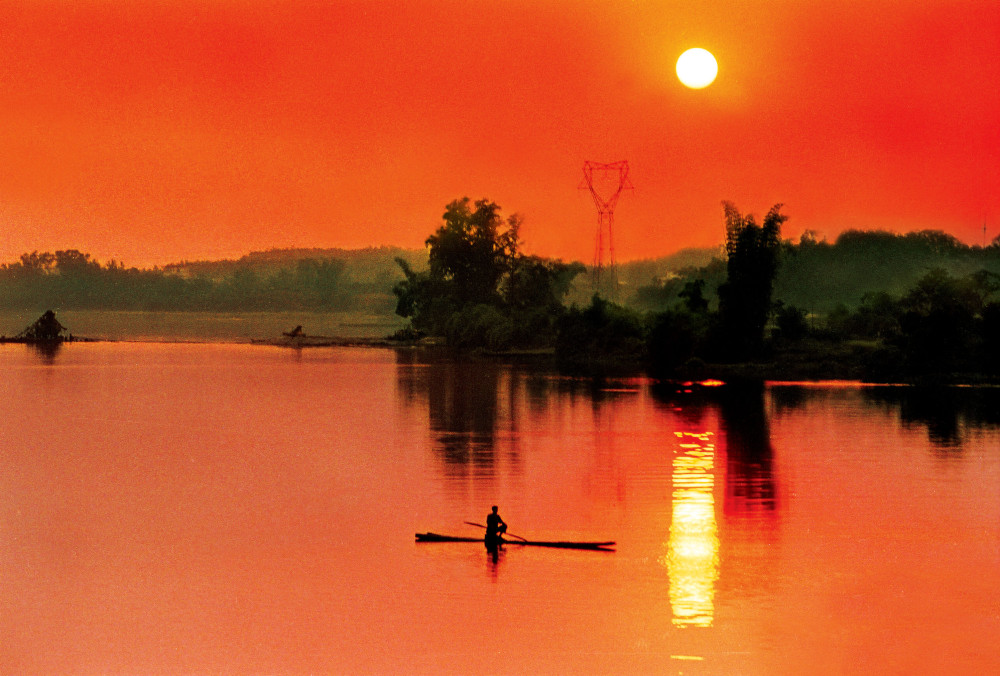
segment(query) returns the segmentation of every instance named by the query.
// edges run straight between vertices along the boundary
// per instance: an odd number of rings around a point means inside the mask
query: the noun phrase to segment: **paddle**
[[[486,530],[487,526],[480,524],[472,522],[465,521],[464,523],[468,525],[473,525]],[[505,533],[503,534],[517,539],[527,542],[527,539],[520,536],[509,533]]]

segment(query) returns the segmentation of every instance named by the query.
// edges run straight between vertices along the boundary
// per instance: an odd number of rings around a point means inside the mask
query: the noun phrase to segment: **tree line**
[[[86,253],[71,249],[54,252],[35,252],[23,254],[17,262],[0,266],[0,307],[7,309],[55,308],[81,310],[208,311],[364,310],[391,313],[393,300],[388,287],[395,277],[359,273],[359,268],[348,261],[331,258],[301,258],[262,264],[252,258],[228,263],[178,265],[165,268],[140,269],[126,266],[114,260],[103,264]]]
[[[879,233],[844,233],[835,245],[817,242],[808,234],[796,245],[781,238],[781,228],[787,219],[780,204],[772,207],[760,222],[724,201],[725,257],[640,288],[631,303],[620,304],[595,294],[588,304],[564,304],[567,293],[584,266],[526,256],[520,252],[519,217],[501,218],[498,205],[483,199],[473,205],[467,198],[448,204],[442,226],[427,239],[431,266],[419,272],[401,260],[405,279],[394,286],[398,314],[411,320],[410,336],[439,335],[454,347],[500,350],[553,346],[557,361],[566,371],[588,373],[635,367],[665,378],[705,372],[709,365],[769,364],[799,360],[800,373],[894,380],[1000,377],[1000,275],[986,267],[997,260],[998,241],[989,248],[968,248],[949,235],[927,231],[906,235]],[[907,250],[886,264],[897,269],[943,258],[969,273],[956,274],[943,268],[924,268],[902,292],[849,287],[861,297],[851,306],[841,302],[820,313],[785,299],[811,298],[810,289],[796,287],[798,297],[781,284],[788,267],[801,278],[804,261],[835,260],[846,250],[858,260],[859,241],[878,244],[866,252],[872,266],[883,264],[888,249]],[[828,263],[814,274],[828,272],[833,279],[852,274],[851,266]]]
[[[983,247],[969,247],[946,233],[926,231],[901,235],[850,230],[830,244],[806,232],[796,244],[780,237],[787,216],[777,204],[760,221],[723,202],[725,246],[719,258],[651,280],[620,303],[597,294],[581,295],[585,265],[524,254],[520,234],[522,219],[516,214],[505,218],[494,201],[463,198],[446,205],[441,226],[426,239],[426,252],[371,250],[335,257],[328,250],[259,252],[235,261],[189,263],[143,270],[112,261],[104,265],[78,250],[23,254],[17,262],[0,266],[0,308],[230,311],[359,310],[399,314],[410,322],[397,338],[439,337],[455,349],[552,350],[563,370],[588,373],[638,367],[661,377],[697,375],[710,366],[763,364],[765,369],[794,362],[817,377],[845,376],[885,379],[1000,377],[997,350],[1000,340],[1000,238]]]
[[[784,303],[803,308],[810,312],[825,315],[840,306],[857,307],[866,294],[884,292],[901,297],[930,270],[939,268],[954,276],[962,277],[983,270],[1000,274],[1000,236],[987,246],[969,246],[943,231],[927,230],[900,234],[874,230],[847,230],[832,242],[817,239],[816,234],[808,231],[796,242],[785,240],[781,242],[779,267],[774,282],[774,297]],[[648,311],[662,310],[679,301],[679,293],[689,279],[700,278],[706,281],[706,293],[716,302],[715,289],[726,280],[725,255],[711,262],[661,269],[658,277],[648,274],[633,287],[626,301],[629,306]]]
[[[501,350],[553,347],[563,366],[591,371],[605,363],[647,361],[656,368],[668,367],[674,359],[702,356],[714,360],[738,361],[753,357],[763,349],[765,328],[772,311],[772,292],[781,249],[780,228],[786,218],[776,204],[758,226],[753,215],[743,215],[731,203],[725,203],[727,261],[725,280],[718,287],[718,310],[710,309],[703,278],[689,280],[680,292],[682,307],[647,314],[609,301],[596,293],[586,307],[563,304],[575,278],[587,270],[583,265],[524,255],[521,251],[520,216],[501,218],[499,206],[491,201],[462,199],[449,203],[443,216],[444,223],[425,241],[429,250],[429,268],[418,272],[403,260],[398,261],[405,277],[393,289],[398,300],[396,313],[410,320],[410,337],[441,336],[453,347]]]

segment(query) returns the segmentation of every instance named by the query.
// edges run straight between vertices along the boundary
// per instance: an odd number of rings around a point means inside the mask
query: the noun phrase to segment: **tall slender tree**
[[[752,214],[742,215],[730,201],[723,204],[726,229],[727,279],[719,288],[719,306],[723,343],[730,359],[743,360],[759,354],[763,346],[764,331],[772,309],[771,303],[774,281],[779,264],[781,224],[787,220],[787,216],[781,213],[782,204],[776,204],[769,211],[759,226]]]

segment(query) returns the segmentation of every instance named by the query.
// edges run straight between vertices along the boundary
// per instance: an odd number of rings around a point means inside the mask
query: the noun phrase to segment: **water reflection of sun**
[[[672,518],[665,561],[670,579],[670,597],[674,625],[711,627],[714,617],[714,594],[719,565],[719,541],[714,502],[714,467],[715,451],[710,432],[701,433],[675,432],[679,442],[673,463]]]

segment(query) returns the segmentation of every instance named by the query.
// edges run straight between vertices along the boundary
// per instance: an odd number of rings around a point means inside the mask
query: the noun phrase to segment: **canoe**
[[[605,551],[611,551],[610,547],[615,545],[615,541],[601,542],[547,541],[527,541],[508,539],[501,539],[498,544],[517,546],[531,546],[570,549],[579,549]],[[484,537],[459,537],[428,533],[416,533],[416,542],[432,542],[436,543],[449,542],[460,542],[465,543],[474,542],[485,544]]]

